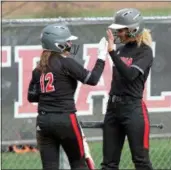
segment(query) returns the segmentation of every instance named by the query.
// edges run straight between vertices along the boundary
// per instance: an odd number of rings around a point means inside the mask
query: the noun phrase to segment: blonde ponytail
[[[138,46],[139,46],[143,43],[151,47],[152,45],[152,38],[150,30],[146,29],[143,30],[143,31],[136,39]]]

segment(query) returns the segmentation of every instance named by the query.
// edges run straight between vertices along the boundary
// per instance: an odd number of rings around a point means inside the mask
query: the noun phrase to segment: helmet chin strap
[[[122,44],[120,43],[124,44],[125,42],[118,36],[117,32],[114,32],[113,34],[115,38],[114,43],[117,44]],[[128,37],[128,34],[127,33],[124,35]]]

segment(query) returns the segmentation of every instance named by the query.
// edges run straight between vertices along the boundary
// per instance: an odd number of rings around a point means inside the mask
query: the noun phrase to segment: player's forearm
[[[32,82],[29,86],[29,88],[27,98],[30,103],[34,102],[38,102],[39,100],[39,93],[37,89],[37,85],[36,84],[32,84]]]
[[[97,85],[98,82],[101,76],[104,69],[105,63],[106,62],[100,59],[98,59],[93,69],[89,74],[86,81],[85,82],[86,84],[93,85]]]
[[[108,53],[110,54],[112,60],[115,65],[116,68],[122,76],[128,80],[132,81],[133,80],[139,75],[139,71],[135,68],[129,67],[118,57],[116,56],[114,50]]]
[[[39,102],[39,95],[35,94],[33,94],[29,93],[27,98],[30,103],[35,103]]]

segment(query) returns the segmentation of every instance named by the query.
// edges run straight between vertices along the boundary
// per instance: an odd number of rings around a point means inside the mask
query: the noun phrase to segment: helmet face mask
[[[118,29],[113,31],[113,34],[115,38],[114,43],[117,44],[123,43],[129,38],[128,34],[129,36],[129,32],[128,28],[121,28],[123,29]]]
[[[76,55],[79,49],[79,45],[73,44],[72,41],[70,41],[70,40],[66,42],[65,46],[63,51],[67,51],[68,52],[72,55]]]
[[[122,36],[120,36],[121,32],[122,34],[124,29],[119,29],[117,30],[112,30],[112,31],[114,38],[114,42],[115,44],[119,44],[122,43]]]

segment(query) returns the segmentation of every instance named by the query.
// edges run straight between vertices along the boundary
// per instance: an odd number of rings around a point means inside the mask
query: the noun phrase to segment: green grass
[[[39,153],[28,153],[24,154],[6,153],[2,153],[2,169],[41,169],[41,164],[40,160]],[[171,140],[169,139],[154,139],[150,141],[151,147],[150,154],[154,169],[171,169]],[[96,168],[99,168],[102,160],[102,147],[101,142],[92,142],[89,144],[91,151],[92,155],[96,165]],[[133,168],[133,165],[131,161],[131,156],[129,151],[127,141],[124,146],[124,147],[121,159],[121,163],[120,168],[125,168],[129,169]]]
[[[50,10],[44,13],[37,14],[34,16],[32,17],[39,18],[52,18],[60,16],[63,17],[112,17],[114,12],[115,11],[109,10],[92,10],[86,9],[88,10],[84,10],[72,11],[73,10],[65,11],[50,11]],[[143,15],[146,16],[156,16],[154,15],[160,16],[164,16],[171,15],[171,7],[167,7],[169,8],[155,9],[142,10]]]
[[[150,146],[151,146],[150,150],[150,154],[151,160],[155,169],[171,169],[171,139],[154,139],[150,141]],[[129,149],[127,141],[124,146],[123,151],[121,158],[120,168],[123,169],[133,169],[134,167],[131,160],[131,155]],[[101,147],[101,143],[92,143],[90,146],[92,152],[92,155],[95,161],[97,167],[98,169],[102,158]],[[95,150],[96,147],[96,152]]]
[[[102,9],[100,10],[95,9],[95,10],[86,9],[76,10],[77,11],[71,10],[57,10],[51,9],[53,10],[48,10],[44,12],[41,12],[36,14],[32,14],[19,16],[15,15],[16,16],[10,16],[11,19],[19,18],[23,19],[34,18],[57,18],[61,16],[62,17],[112,17],[114,12],[115,11],[104,9],[103,11]],[[142,10],[142,14],[145,16],[167,16],[171,15],[171,7],[167,7],[169,8],[153,9],[146,9]]]

